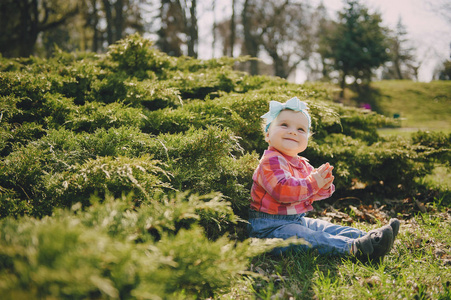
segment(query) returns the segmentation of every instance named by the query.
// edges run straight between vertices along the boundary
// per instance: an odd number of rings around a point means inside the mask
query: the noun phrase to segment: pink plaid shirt
[[[257,168],[254,173],[253,178],[253,185],[251,191],[251,209],[269,214],[288,215],[304,213],[313,209],[312,205],[313,201],[321,200],[330,197],[336,189],[333,183],[328,190],[318,188],[316,180],[310,175],[314,168],[309,164],[307,159],[298,156],[292,157],[284,155],[273,147],[269,147],[264,153]]]

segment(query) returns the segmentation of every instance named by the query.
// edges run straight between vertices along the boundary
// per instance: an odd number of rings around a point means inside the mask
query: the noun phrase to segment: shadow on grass
[[[356,92],[356,96],[351,99],[360,105],[365,104],[369,104],[372,110],[380,114],[384,114],[385,113],[381,105],[380,104],[382,96],[381,90],[377,88],[373,87],[369,85],[363,85],[365,86],[352,87],[353,91]]]
[[[331,284],[338,280],[338,272],[339,268],[343,263],[343,257],[319,255],[316,250],[306,252],[292,252],[279,256],[274,256],[269,254],[265,254],[255,258],[251,263],[250,271],[260,274],[261,276],[254,281],[253,288],[256,299],[286,299],[293,297],[296,299],[311,299],[315,297],[315,281],[322,278],[331,282]]]

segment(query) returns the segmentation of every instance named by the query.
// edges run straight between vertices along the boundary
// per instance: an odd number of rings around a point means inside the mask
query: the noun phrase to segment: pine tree
[[[367,8],[355,0],[347,0],[347,6],[339,14],[339,20],[331,30],[324,37],[321,42],[323,45],[321,48],[323,58],[331,60],[330,66],[335,70],[340,72],[339,78],[342,97],[346,83],[347,77],[353,77],[356,84],[368,84],[371,80],[373,74],[373,70],[386,62],[389,58],[386,50],[388,46],[387,35],[387,30],[379,24],[382,22],[381,17],[378,13],[370,14]]]

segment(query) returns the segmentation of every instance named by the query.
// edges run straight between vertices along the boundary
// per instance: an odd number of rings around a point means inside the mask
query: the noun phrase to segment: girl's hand
[[[334,176],[332,174],[333,167],[331,165],[331,168],[329,168],[329,172],[326,177],[326,179],[330,178],[333,180],[331,181],[323,187],[324,190],[328,190],[331,186],[333,182],[334,178]]]
[[[331,178],[332,180],[327,184],[322,187],[322,189],[326,190],[330,189],[331,186],[333,182],[334,178],[334,176],[330,175],[332,176],[326,178]]]
[[[322,165],[317,169],[311,173],[311,174],[316,181],[319,188],[328,189],[332,183],[334,179],[332,175],[333,166],[332,166],[328,163]]]

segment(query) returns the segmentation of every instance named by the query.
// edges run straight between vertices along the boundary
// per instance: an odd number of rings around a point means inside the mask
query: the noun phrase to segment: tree
[[[31,55],[33,53],[38,36],[41,33],[57,27],[67,22],[78,13],[78,5],[71,1],[66,1],[58,0],[54,1],[48,0],[3,0],[0,5],[0,51],[4,57],[23,57]]]
[[[235,46],[242,46],[243,42],[240,35],[236,36],[236,17],[233,12],[231,19],[225,19],[215,24],[215,32],[216,40],[221,42],[222,46],[222,56],[228,56],[233,57]]]
[[[144,23],[142,19],[143,8],[150,0],[145,3],[141,0],[16,0],[3,0],[0,5],[0,50],[4,56],[10,57],[19,56],[27,56],[31,54],[50,55],[55,45],[66,51],[85,50],[89,49],[95,52],[104,51],[107,46],[121,39],[127,34],[136,32],[144,33]]]
[[[102,41],[99,37],[99,31],[94,29],[98,27],[99,20],[100,16],[96,8],[96,4],[97,0],[86,0],[82,1],[78,1],[78,13],[70,19],[70,21],[41,33],[36,44],[34,55],[52,57],[56,45],[59,50],[67,52],[79,51],[87,51],[91,50],[97,53],[101,48]]]
[[[143,27],[140,10],[140,0],[102,0],[102,5],[105,23],[106,23],[106,39],[108,44],[110,45],[123,38],[127,29],[131,29],[135,32],[143,33]]]
[[[158,31],[158,40],[157,45],[162,51],[174,56],[180,56],[183,54],[181,45],[186,44],[187,48],[187,55],[193,57],[197,58],[198,52],[198,31],[197,8],[197,0],[161,0],[160,15],[159,14],[160,24],[160,28]]]
[[[252,2],[252,0],[245,0],[243,6],[241,17],[242,17],[243,32],[244,42],[244,54],[249,55],[252,57],[258,57],[260,49],[261,41],[261,34],[254,28],[259,28],[254,23],[258,21],[253,16],[253,6],[255,6]],[[255,75],[259,74],[258,61],[254,60],[250,60],[250,74]],[[262,29],[260,28],[262,31],[266,29]]]
[[[449,0],[430,0],[426,2],[429,5],[430,9],[439,15],[447,22],[451,24],[451,4]]]
[[[235,13],[236,7],[236,0],[232,0],[232,14],[230,24],[230,56],[233,57],[234,55],[234,46],[236,38],[236,17]]]
[[[357,87],[361,84],[369,84],[374,70],[390,59],[386,50],[388,48],[387,29],[381,27],[381,17],[379,13],[370,14],[367,9],[356,0],[348,0],[343,11],[339,12],[339,19],[334,28],[325,35],[322,40],[321,55],[326,59],[330,60],[332,68],[340,73],[339,78],[341,90],[341,98],[343,95],[347,77],[352,76]]]
[[[401,19],[399,19],[397,25],[395,33],[389,39],[389,55],[390,59],[387,64],[384,70],[383,79],[413,79],[415,76],[415,57],[413,52],[415,49],[407,45],[408,41],[406,37],[407,33]]]
[[[323,56],[318,54],[323,52],[321,48],[323,45],[320,41],[329,31],[333,29],[334,23],[328,16],[326,8],[321,0],[317,8],[313,11],[311,19],[312,37],[313,52],[308,60],[306,60],[307,74],[307,80],[311,81],[322,80],[326,81],[330,81],[330,73],[333,71],[330,67],[326,60]]]
[[[273,60],[274,75],[284,78],[287,78],[294,69],[298,66],[301,61],[308,59],[312,52],[313,46],[311,25],[312,21],[312,15],[308,6],[300,3],[287,0],[271,0],[267,1],[259,0],[246,0],[244,4],[242,16],[246,54],[256,57],[263,48]],[[254,65],[251,69],[251,74],[258,74]]]
[[[313,51],[313,46],[312,15],[306,6],[299,3],[290,3],[287,0],[281,7],[274,6],[272,10],[274,14],[271,21],[267,24],[268,28],[262,36],[262,45],[271,57],[273,61],[274,71],[274,75],[283,78],[287,78],[297,67],[301,62],[308,59]]]
[[[451,60],[445,60],[442,65],[439,69],[435,71],[434,77],[439,80],[451,80]]]
[[[197,0],[177,0],[178,5],[179,5],[182,12],[182,15],[185,26],[185,32],[187,40],[188,56],[192,57],[197,58],[198,54],[198,32],[197,9]]]
[[[101,35],[99,31],[99,27],[98,27],[100,17],[99,14],[99,9],[98,5],[97,0],[88,0],[86,4],[86,8],[83,12],[85,13],[86,24],[86,28],[87,27],[91,28],[93,34],[92,35],[92,46],[91,48],[93,52],[98,52],[98,51],[101,47]]]
[[[160,22],[160,27],[157,32],[158,34],[158,39],[156,44],[160,50],[172,56],[180,56],[183,54],[182,50],[182,46],[183,42],[180,36],[184,29],[181,22],[176,22],[176,20],[182,19],[181,12],[174,2],[170,0],[161,0],[160,12],[159,16]]]
[[[241,56],[247,53],[246,49],[244,45],[244,33],[241,20],[240,12],[242,12],[241,8],[239,7],[240,1],[236,0],[231,0],[231,12],[230,16],[225,15],[222,19],[219,19],[214,28],[215,31],[214,34],[216,38],[220,43],[222,47],[222,55],[225,56],[234,57],[235,53],[235,49],[241,50]]]

